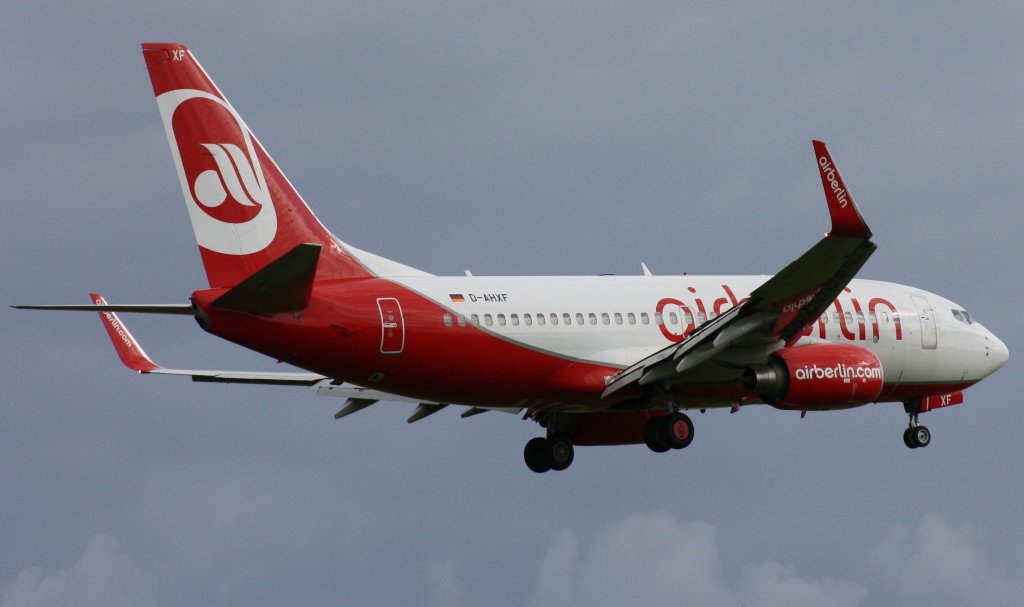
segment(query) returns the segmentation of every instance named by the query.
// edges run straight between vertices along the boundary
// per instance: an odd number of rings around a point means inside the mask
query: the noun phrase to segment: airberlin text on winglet
[[[826,156],[819,156],[818,163],[821,168],[823,176],[832,190],[836,197],[836,200],[840,207],[845,209],[848,204],[848,197],[847,193],[839,179],[837,171]]]

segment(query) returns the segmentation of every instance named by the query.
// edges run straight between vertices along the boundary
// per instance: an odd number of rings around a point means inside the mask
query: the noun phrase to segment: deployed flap
[[[832,223],[832,231],[800,257],[756,289],[748,300],[698,328],[685,339],[645,358],[613,377],[602,394],[606,397],[629,385],[645,385],[660,381],[677,384],[684,373],[690,372],[732,348],[757,344],[792,343],[805,327],[824,312],[860,269],[877,247],[869,240],[871,234],[824,144],[814,140],[815,154]]]
[[[315,276],[321,245],[308,243],[298,245],[284,255],[269,264],[225,293],[213,302],[215,307],[255,313],[293,312],[305,308],[308,304]]]

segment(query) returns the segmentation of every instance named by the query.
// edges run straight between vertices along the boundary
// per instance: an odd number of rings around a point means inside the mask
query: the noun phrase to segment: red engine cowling
[[[767,364],[747,369],[743,376],[744,387],[759,394],[766,402],[780,409],[813,410],[842,409],[866,404],[877,399],[883,387],[883,370],[878,357],[872,352],[859,346],[843,344],[814,344],[790,348],[785,348],[774,353]]]

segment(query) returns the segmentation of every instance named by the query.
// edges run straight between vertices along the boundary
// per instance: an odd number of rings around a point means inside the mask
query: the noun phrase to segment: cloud
[[[135,607],[155,604],[147,587],[145,576],[116,541],[105,535],[97,535],[89,543],[81,559],[68,569],[44,576],[40,568],[26,568],[4,589],[0,599],[0,607],[45,607],[71,605],[79,607]]]
[[[680,522],[667,512],[631,515],[608,526],[590,546],[582,550],[572,532],[563,529],[553,540],[543,560],[533,602],[538,607],[570,604],[611,605],[646,603],[728,605],[840,607],[858,605],[867,591],[857,584],[827,578],[816,580],[800,577],[790,568],[773,561],[767,561],[746,568],[738,580],[730,580],[723,574],[714,527],[704,521]]]
[[[931,513],[924,516],[914,534],[901,527],[890,531],[881,542],[872,549],[870,555],[871,563],[906,605],[925,605],[932,606],[978,604],[997,606],[1024,604],[1024,573],[1012,574],[992,565],[980,550],[981,542],[970,526],[953,527],[939,514]]]

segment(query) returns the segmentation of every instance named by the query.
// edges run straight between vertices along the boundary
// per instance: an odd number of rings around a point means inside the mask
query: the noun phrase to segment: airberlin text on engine
[[[847,382],[856,379],[882,379],[882,369],[878,367],[859,367],[838,363],[834,366],[822,367],[816,364],[804,366],[793,370],[793,377],[797,380],[843,379]]]

